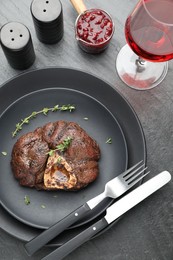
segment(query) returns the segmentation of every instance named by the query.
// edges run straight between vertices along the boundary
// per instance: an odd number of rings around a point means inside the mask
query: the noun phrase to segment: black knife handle
[[[25,244],[25,248],[28,255],[32,255],[33,254],[38,250],[45,245],[50,241],[57,236],[67,228],[82,218],[85,214],[91,210],[86,202],[85,204],[80,207],[74,211],[58,222],[50,227],[34,238],[27,243]]]
[[[103,218],[97,222],[70,240],[58,248],[48,255],[41,259],[44,260],[60,260],[62,259],[85,242],[104,228],[108,225],[107,220],[106,222],[105,218]]]

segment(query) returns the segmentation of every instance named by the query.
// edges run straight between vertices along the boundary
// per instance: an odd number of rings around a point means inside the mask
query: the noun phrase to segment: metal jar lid
[[[47,44],[52,44],[56,43],[62,39],[64,30],[63,21],[63,11],[61,2],[58,0],[33,0],[31,4],[31,12],[37,36],[40,41]]]
[[[0,34],[0,39],[2,48],[9,64],[15,69],[26,69],[32,65],[35,60],[35,54],[32,42],[31,35],[27,27],[21,23],[17,22],[10,22],[2,26]]]

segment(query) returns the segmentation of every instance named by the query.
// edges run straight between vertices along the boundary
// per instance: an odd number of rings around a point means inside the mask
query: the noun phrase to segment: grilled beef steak
[[[97,178],[99,172],[98,163],[100,156],[100,150],[98,144],[75,122],[57,121],[52,123],[52,122],[38,128],[34,131],[26,134],[19,138],[13,147],[11,164],[14,175],[19,181],[20,184],[24,186],[34,187],[38,189],[51,190],[61,189],[68,190],[78,190],[86,186]],[[63,151],[55,150],[51,156],[47,154],[50,150],[54,150],[68,138],[72,139],[66,150]]]

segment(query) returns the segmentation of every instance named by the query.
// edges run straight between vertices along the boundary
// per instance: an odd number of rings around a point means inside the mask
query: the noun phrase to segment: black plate
[[[90,95],[95,98],[109,109],[113,115],[118,121],[122,129],[125,136],[128,150],[128,168],[141,159],[146,160],[146,149],[145,140],[142,128],[138,118],[136,114],[128,102],[124,99],[122,95],[118,92],[106,82],[90,74],[72,69],[62,68],[50,68],[48,69],[38,70],[26,73],[15,78],[4,84],[0,89],[0,96],[4,98],[1,99],[0,108],[1,113],[13,102],[18,98],[32,91],[36,91],[44,88],[61,87],[78,90]],[[41,231],[39,229],[31,227],[20,222],[7,213],[7,211],[0,207],[0,212],[1,218],[0,227],[12,235],[27,242]],[[77,228],[68,230],[64,232],[57,238],[51,242],[51,245],[60,245],[65,242],[73,236],[83,230],[89,223]],[[102,217],[98,216],[96,220]]]
[[[31,226],[39,228],[46,228],[63,218],[76,208],[103,191],[106,183],[126,169],[127,165],[127,149],[124,136],[118,123],[111,113],[99,102],[95,99],[81,92],[75,90],[60,88],[51,88],[33,92],[21,98],[12,104],[0,117],[1,133],[2,138],[1,143],[1,149],[7,152],[7,156],[0,155],[0,181],[1,185],[0,194],[0,200],[3,207],[10,213],[19,220]],[[76,108],[74,112],[58,112],[50,113],[46,116],[42,115],[37,116],[35,119],[31,120],[29,124],[25,125],[18,135],[18,137],[37,128],[49,122],[53,122],[57,120],[73,121],[78,123],[81,127],[85,129],[89,135],[96,140],[100,147],[101,153],[101,158],[99,161],[99,176],[96,181],[85,188],[77,192],[72,192],[56,191],[52,192],[44,191],[37,191],[37,190],[20,186],[14,178],[10,165],[12,147],[18,138],[12,138],[11,132],[15,130],[16,123],[30,114],[34,111],[39,111],[46,107],[53,107],[58,104],[60,105],[67,104],[74,104]],[[85,222],[92,219],[104,211],[110,203],[110,199],[104,201],[104,205],[100,208],[93,211],[85,218]],[[24,201],[24,196],[29,196],[31,202],[27,207]],[[112,144],[105,143],[110,136],[112,139]],[[45,208],[40,207],[44,204]],[[88,120],[83,119],[88,117]],[[79,224],[83,224],[83,221]]]

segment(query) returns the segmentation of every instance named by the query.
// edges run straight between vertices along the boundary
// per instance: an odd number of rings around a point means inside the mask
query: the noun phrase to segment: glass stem
[[[138,60],[137,58],[135,64],[136,62],[136,71],[140,73],[141,72],[145,70],[146,65],[146,61],[144,60],[140,57],[138,57]]]

